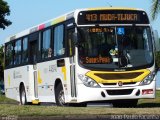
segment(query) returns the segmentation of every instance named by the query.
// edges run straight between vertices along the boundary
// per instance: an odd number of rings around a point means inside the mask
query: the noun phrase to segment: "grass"
[[[160,91],[157,91],[157,95],[156,99],[145,99],[139,100],[138,107],[136,108],[116,108],[98,107],[66,107],[48,106],[41,106],[35,105],[21,106],[16,104],[17,102],[10,99],[3,97],[5,96],[0,96],[0,104],[1,102],[0,109],[0,116],[12,116],[12,115],[24,117],[25,116],[63,116],[72,116],[70,115],[77,116],[83,116],[102,115],[124,115],[122,114],[129,115],[135,115],[139,114],[152,115],[159,115],[160,113]],[[14,104],[9,104],[11,103],[16,103]]]
[[[141,99],[139,100],[138,107],[159,107],[160,109],[160,90],[157,90],[156,93],[156,99]]]
[[[0,94],[0,104],[16,104],[18,102],[16,101],[5,97],[4,95]]]
[[[48,106],[27,106],[9,105],[4,105],[4,104],[0,106],[0,116],[16,115],[17,116],[58,116],[75,115],[110,115],[125,114],[129,114],[127,115],[134,114],[143,114],[147,115],[156,114],[160,114],[160,108],[146,108],[148,109],[140,108],[114,108],[96,107],[85,107],[87,108],[79,107],[68,107],[62,108],[64,107]]]

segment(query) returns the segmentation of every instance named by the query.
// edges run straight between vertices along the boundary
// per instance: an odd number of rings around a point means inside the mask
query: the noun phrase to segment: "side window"
[[[150,45],[152,45],[151,40],[152,39],[150,33],[149,28],[148,30],[147,28],[143,30],[143,35],[144,45],[144,49],[148,51],[151,51],[152,50],[152,46]]]
[[[15,47],[14,48],[15,52],[14,59],[14,65],[19,65],[21,62],[21,40],[17,40],[15,43]]]
[[[13,53],[12,55],[13,51],[12,53],[13,49],[13,45],[11,43],[7,45],[5,49],[6,53],[5,51],[5,65],[6,67],[9,66],[13,65]]]
[[[22,63],[27,63],[28,61],[28,38],[26,37],[24,38],[23,39],[23,43],[22,41],[23,46],[22,55]]]
[[[65,54],[65,49],[64,34],[64,26],[62,25],[58,25],[60,26],[55,27],[54,34],[54,56],[60,56]]]
[[[51,44],[50,45],[51,41],[51,30],[49,29],[45,31],[42,33],[42,59],[46,58],[51,57],[52,53]]]

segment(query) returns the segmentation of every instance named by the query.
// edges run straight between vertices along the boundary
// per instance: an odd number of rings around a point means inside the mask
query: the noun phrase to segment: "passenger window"
[[[11,43],[7,45],[5,50],[6,52],[5,59],[5,63],[6,67],[9,66],[13,65],[13,53],[12,55],[13,51],[13,45]]]
[[[51,57],[52,53],[51,44],[50,45],[51,41],[51,30],[49,29],[45,31],[42,33],[42,39],[43,37],[42,42],[42,59],[44,59],[50,57]]]
[[[15,49],[14,47],[15,52],[14,59],[14,65],[19,65],[21,62],[21,40],[17,40],[15,43]]]
[[[60,26],[55,27],[54,34],[54,56],[60,56],[65,54],[65,49],[64,34],[64,26],[62,25],[58,25]]]
[[[23,40],[23,45],[22,58],[22,63],[27,63],[28,61],[28,38],[26,36]]]

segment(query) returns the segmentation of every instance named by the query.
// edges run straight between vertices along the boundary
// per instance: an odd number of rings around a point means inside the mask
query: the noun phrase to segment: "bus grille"
[[[110,95],[130,95],[132,93],[133,89],[125,89],[123,90],[106,90],[109,96]]]
[[[101,83],[106,86],[112,85],[116,85],[118,83]]]
[[[144,73],[142,72],[137,72],[133,73],[119,73],[121,74],[113,73],[112,74],[110,73],[103,74],[105,73],[101,74],[103,73],[94,73],[94,75],[106,80],[114,80],[121,79],[121,80],[125,79],[123,80],[128,79],[133,79],[141,75],[142,74]]]
[[[135,82],[125,82],[127,83],[123,83],[123,85],[133,85],[137,83]]]
[[[135,82],[125,82],[124,81],[123,86],[126,85],[135,85],[137,83]],[[116,83],[101,83],[105,86],[116,85],[118,84]]]

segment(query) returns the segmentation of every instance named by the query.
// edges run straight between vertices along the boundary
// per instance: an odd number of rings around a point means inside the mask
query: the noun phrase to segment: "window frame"
[[[53,33],[52,31],[53,39],[52,37],[53,41],[52,40],[53,48],[53,58],[55,58],[56,59],[65,57],[67,53],[67,46],[66,48],[67,44],[65,33],[66,31],[65,27],[65,23],[61,23],[59,24],[58,24],[54,26],[53,27]],[[63,39],[64,45],[63,45],[65,50],[64,54],[60,55],[58,55],[54,56],[54,51],[55,53],[54,49],[55,50],[54,46],[55,42],[55,28],[59,27],[60,26],[62,25],[63,27]]]
[[[13,66],[14,65],[13,62],[13,54],[14,48],[13,41],[10,42],[6,43],[5,44],[5,53],[4,57],[5,61],[5,68],[9,68]],[[10,63],[12,62],[12,64],[10,64],[7,63],[7,58],[6,60],[7,56],[6,57],[7,53],[7,46],[10,45],[11,45],[12,48],[11,53],[11,59]]]
[[[52,29],[53,28],[49,27],[47,28],[46,28],[41,31],[39,31],[39,37],[40,35],[39,39],[41,40],[37,40],[41,43],[38,43],[38,52],[39,50],[39,46],[40,48],[40,54],[38,54],[38,57],[40,60],[41,61],[47,60],[52,58],[53,57],[51,54],[51,57],[45,57],[47,58],[43,57],[45,58],[42,57],[43,51],[43,40],[44,42],[43,37],[43,33],[48,30],[50,30],[50,45],[49,45],[52,50],[53,53],[52,42]],[[40,55],[40,56],[39,57],[39,55]]]
[[[22,38],[19,38],[14,41],[14,54],[13,54],[13,64],[14,66],[20,66],[22,64]],[[19,51],[18,48],[17,48],[17,54],[15,48],[16,47],[16,43],[20,41],[20,44],[21,46],[20,46],[21,47],[21,50]],[[20,55],[20,61],[18,61],[19,63],[15,63],[16,60],[18,56]],[[17,47],[19,47],[18,45]],[[15,55],[15,58],[14,58]],[[19,45],[19,44],[18,44]]]
[[[22,36],[22,46],[21,44],[22,50],[21,51],[22,57],[21,64],[27,64],[29,61],[29,37],[28,36],[24,36],[23,38]],[[23,56],[24,50],[24,46],[23,42],[26,37],[27,39],[27,52],[26,50],[27,54],[27,58],[28,60],[24,62],[23,61]]]

